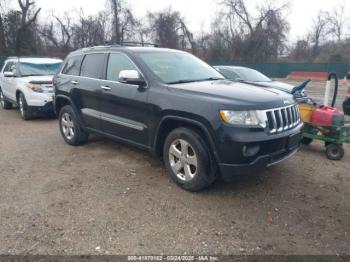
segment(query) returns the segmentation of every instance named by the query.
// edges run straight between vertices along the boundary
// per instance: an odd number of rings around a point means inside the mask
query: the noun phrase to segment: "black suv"
[[[146,150],[164,159],[167,171],[175,182],[186,190],[197,191],[209,186],[216,178],[218,173],[228,180],[238,174],[251,173],[284,160],[296,153],[299,148],[303,124],[300,120],[298,108],[291,96],[282,91],[225,80],[221,74],[203,61],[188,53],[176,50],[148,47],[99,46],[75,51],[67,57],[59,73],[54,77],[55,95],[55,107],[59,117],[59,125],[63,138],[68,144],[76,146],[86,142],[89,133],[95,132]]]

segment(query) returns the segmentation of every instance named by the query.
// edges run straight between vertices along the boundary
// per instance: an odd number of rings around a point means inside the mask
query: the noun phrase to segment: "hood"
[[[269,82],[256,82],[256,84],[263,85],[261,86],[274,88],[276,89],[290,93],[291,93],[295,86],[281,82],[277,81],[273,81]]]
[[[182,84],[169,85],[169,88],[186,93],[197,94],[199,96],[217,100],[224,104],[240,107],[247,107],[257,109],[269,109],[271,108],[287,106],[295,103],[292,95],[288,94],[284,91],[279,90],[267,87],[256,86],[245,83],[238,82],[234,82],[227,80],[220,80],[216,81],[195,82]]]
[[[47,75],[49,76],[35,76],[19,77],[18,79],[23,82],[27,83],[40,84],[52,84],[53,76]]]

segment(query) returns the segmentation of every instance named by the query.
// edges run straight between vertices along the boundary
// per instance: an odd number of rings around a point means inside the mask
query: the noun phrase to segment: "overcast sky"
[[[221,7],[217,4],[221,0],[126,0],[130,5],[137,17],[142,17],[149,11],[158,11],[171,6],[173,10],[179,11],[183,14],[190,29],[194,32],[199,32],[203,29],[209,31],[211,22]],[[319,10],[332,10],[334,6],[346,3],[346,0],[290,0],[291,4],[290,11],[286,16],[291,25],[290,40],[294,41],[305,34],[311,26],[312,20],[317,14]],[[36,0],[37,5],[43,8],[41,18],[44,19],[53,9],[56,14],[73,9],[78,9],[82,6],[86,14],[93,14],[106,7],[106,0]],[[266,0],[248,0],[249,8],[253,11],[255,6],[264,3]],[[281,2],[281,0],[269,0],[273,2]],[[346,6],[350,8],[350,2]],[[350,10],[346,13],[350,16]],[[18,2],[13,0],[13,2]]]

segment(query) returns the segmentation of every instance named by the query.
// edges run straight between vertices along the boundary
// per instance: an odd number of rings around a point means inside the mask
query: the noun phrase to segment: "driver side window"
[[[121,71],[126,70],[134,70],[139,71],[137,67],[135,65],[130,59],[130,58],[123,54],[119,53],[111,53],[109,56],[108,62],[107,73],[106,79],[110,81],[119,81],[119,75]]]

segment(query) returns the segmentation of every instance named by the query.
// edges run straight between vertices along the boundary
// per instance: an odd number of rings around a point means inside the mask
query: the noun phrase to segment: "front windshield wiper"
[[[196,82],[211,81],[220,80],[224,80],[224,78],[216,78],[212,77],[210,78],[201,79],[191,80],[180,80],[172,82],[168,82],[167,84],[180,84],[187,83]]]
[[[42,74],[29,74],[27,75],[22,75],[22,77],[26,77],[35,76],[46,76]],[[48,75],[49,75],[49,74],[48,73]]]

